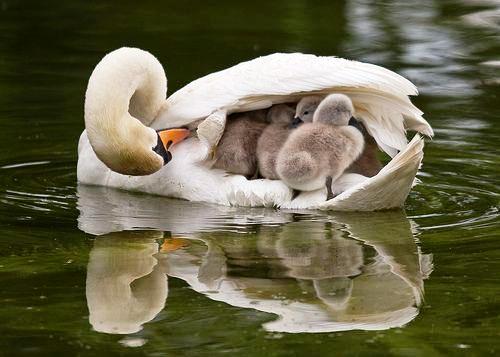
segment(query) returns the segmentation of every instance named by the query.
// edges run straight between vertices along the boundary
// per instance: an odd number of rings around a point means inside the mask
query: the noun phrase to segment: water
[[[15,1],[0,2],[0,322],[0,354],[7,355],[166,355],[208,355],[225,354],[258,355],[498,355],[500,347],[499,163],[500,3],[496,1],[357,1],[319,2],[291,1],[238,3],[232,2],[153,2],[125,4]],[[380,64],[411,78],[422,94],[413,100],[424,111],[437,136],[426,145],[420,185],[411,192],[404,212],[361,214],[290,213],[264,209],[240,209],[197,204],[76,184],[76,144],[83,127],[83,98],[87,80],[95,64],[108,51],[124,45],[141,47],[154,53],[166,67],[171,92],[199,76],[263,54],[279,51],[298,51],[341,56]]]

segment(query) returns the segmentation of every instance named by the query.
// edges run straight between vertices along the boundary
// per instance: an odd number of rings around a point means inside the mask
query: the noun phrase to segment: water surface
[[[214,355],[223,353],[249,355],[496,355],[500,348],[500,319],[499,166],[500,4],[496,1],[334,1],[288,1],[237,3],[228,1],[123,3],[117,7],[105,2],[3,1],[0,6],[0,309],[1,355],[110,355]],[[83,101],[86,83],[94,66],[105,53],[123,45],[140,47],[154,53],[166,67],[170,93],[200,76],[254,57],[278,51],[336,55],[383,65],[408,77],[419,87],[420,95],[414,101],[437,132],[434,139],[427,142],[420,184],[410,193],[405,210],[372,214],[336,214],[222,207],[76,185],[76,145],[83,126]]]

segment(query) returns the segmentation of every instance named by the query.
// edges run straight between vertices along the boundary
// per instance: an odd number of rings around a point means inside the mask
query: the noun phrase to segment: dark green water
[[[493,1],[328,1],[311,3],[304,1],[252,1],[245,5],[231,1],[129,2],[113,6],[104,2],[4,1],[0,7],[0,355],[220,355],[393,355],[397,356],[498,355],[500,350],[500,248],[499,223],[500,3]],[[408,77],[419,87],[421,95],[414,100],[436,131],[436,137],[427,143],[420,184],[411,193],[404,212],[368,214],[295,214],[270,210],[217,207],[76,185],[76,145],[83,126],[83,100],[86,82],[95,64],[106,52],[124,45],[141,47],[154,53],[166,67],[170,92],[200,76],[253,57],[278,51],[298,51],[341,56],[383,65]]]

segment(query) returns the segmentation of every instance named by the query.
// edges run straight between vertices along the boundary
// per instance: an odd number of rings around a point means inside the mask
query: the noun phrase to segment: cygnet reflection
[[[221,211],[212,206],[148,196],[137,196],[107,189],[105,195],[99,194],[99,205],[93,191],[88,192],[79,188],[79,226],[92,232],[108,232],[118,229],[154,229],[170,231],[173,238],[181,234],[188,243],[169,241],[162,253],[157,241],[163,237],[163,232],[118,232],[97,237],[89,259],[87,294],[91,323],[96,330],[111,333],[127,333],[138,331],[144,323],[153,319],[164,307],[168,289],[166,275],[181,279],[194,290],[213,300],[272,314],[263,327],[268,331],[291,332],[330,332],[356,329],[369,330],[382,330],[407,324],[417,316],[423,295],[423,283],[432,270],[432,256],[422,254],[415,241],[416,226],[401,212],[296,216],[269,209],[247,209],[227,208]],[[252,225],[252,229],[241,235],[241,228]]]
[[[297,228],[295,223],[285,227],[280,239],[276,243],[276,250],[283,263],[289,270],[288,274],[295,278],[311,282],[317,297],[331,308],[337,310],[343,309],[351,296],[353,284],[353,278],[360,274],[364,258],[362,245],[354,239],[345,239],[339,225],[335,227],[328,224],[319,226],[316,222],[303,222],[311,226]],[[310,231],[309,239],[304,242],[303,229]]]

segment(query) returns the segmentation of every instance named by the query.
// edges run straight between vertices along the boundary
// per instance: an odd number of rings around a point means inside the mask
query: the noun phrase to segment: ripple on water
[[[486,227],[494,224],[499,216],[498,202],[499,198],[498,190],[487,180],[483,180],[479,177],[468,177],[454,170],[439,173],[439,177],[445,174],[447,183],[426,183],[426,181],[435,181],[437,177],[431,173],[422,173],[425,182],[416,188],[408,202],[409,212],[415,210],[423,213],[411,217],[428,221],[430,224],[423,224],[422,230],[450,228],[454,227],[458,228],[471,229]],[[0,195],[0,201],[6,207],[31,211],[28,216],[62,210],[69,210],[74,208],[76,175],[73,162],[68,161],[38,161],[12,164],[1,166],[0,185],[4,188]],[[270,219],[265,209],[234,209],[229,207],[211,206],[208,210],[206,205],[192,203],[199,208],[200,215],[211,222],[211,226],[230,232],[248,233],[252,231],[252,226],[263,224],[281,224],[295,219],[291,213],[285,212],[280,216],[275,215]],[[144,201],[144,207],[135,205],[133,215],[143,221],[148,218],[153,222],[164,216],[165,211],[172,212],[172,201],[163,197],[125,193],[117,193],[113,190],[88,187],[79,191],[79,203],[101,205],[103,196],[126,196],[126,200]],[[122,211],[126,213],[113,215],[118,222],[120,217],[130,217],[121,198],[114,206],[112,198],[110,210],[117,212]],[[184,218],[181,209],[170,217],[178,224],[183,222],[191,231],[194,221]],[[94,217],[96,221],[102,220],[104,225],[110,217],[105,217]],[[451,158],[446,160],[452,164],[461,164]],[[465,178],[470,181],[467,186],[462,183]],[[481,161],[474,164],[480,165],[485,163]]]
[[[486,189],[484,185],[477,184],[477,186],[465,186],[449,184],[426,184],[424,183],[412,194],[409,203],[409,210],[415,210],[423,213],[410,217],[418,220],[422,226],[420,229],[425,230],[444,229],[448,228],[471,229],[476,229],[490,227],[498,224],[499,212],[499,199],[500,195],[495,191]]]
[[[28,210],[32,213],[47,213],[60,210],[67,210],[74,207],[76,174],[74,163],[68,160],[62,160],[58,161],[37,161],[4,165],[0,167],[0,186],[2,189],[0,192],[0,202],[10,210]]]

